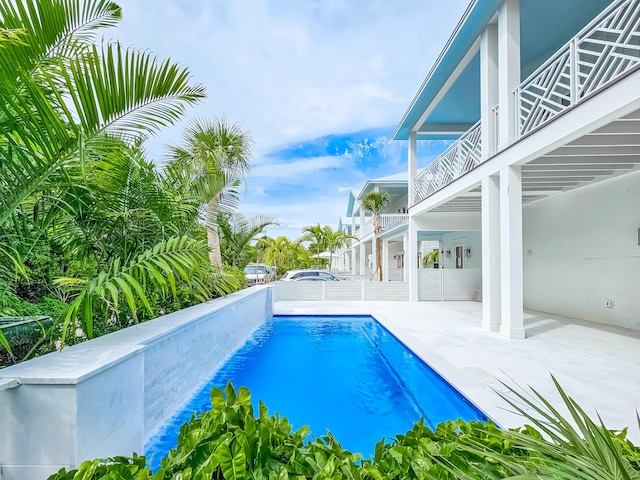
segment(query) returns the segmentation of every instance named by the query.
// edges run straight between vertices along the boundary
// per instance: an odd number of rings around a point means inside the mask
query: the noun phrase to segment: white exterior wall
[[[457,245],[463,245],[465,249],[471,249],[471,257],[463,257],[463,269],[480,269],[482,264],[481,259],[481,251],[482,247],[481,238],[481,232],[477,231],[459,231],[442,235],[441,239],[444,251],[451,250],[451,256],[447,258],[446,253],[440,255],[440,265],[447,269],[455,269],[455,249]]]
[[[524,246],[524,299],[525,307],[593,321],[636,329],[640,329],[640,298],[638,291],[640,280],[640,248],[639,244],[640,212],[640,171],[542,200],[533,205],[525,206],[523,214]],[[607,299],[613,300],[613,309],[604,307]]]
[[[14,378],[21,382],[20,386],[0,391],[0,416],[2,427],[0,438],[0,479],[5,480],[40,480],[64,467],[73,467],[88,459],[136,453],[142,454],[145,442],[224,362],[272,313],[272,289],[266,286],[258,286],[153,320],[1,370],[0,384]]]

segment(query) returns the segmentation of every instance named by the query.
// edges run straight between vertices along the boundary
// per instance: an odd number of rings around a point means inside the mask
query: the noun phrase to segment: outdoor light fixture
[[[445,253],[447,258],[451,257],[451,250],[447,250]]]
[[[465,255],[468,259],[471,255],[471,251],[470,248],[466,248],[468,249],[465,249]]]

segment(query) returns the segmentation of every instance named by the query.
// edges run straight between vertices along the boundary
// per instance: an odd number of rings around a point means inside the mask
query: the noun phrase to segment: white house
[[[341,250],[338,254],[339,259],[337,264],[344,274],[361,277],[365,279],[371,278],[375,269],[375,236],[373,230],[371,212],[365,210],[360,203],[366,194],[372,191],[380,191],[388,194],[391,200],[381,213],[381,223],[382,231],[379,235],[387,234],[383,242],[384,251],[383,258],[383,279],[388,280],[403,280],[403,261],[405,234],[407,230],[408,214],[407,198],[408,200],[407,174],[404,172],[399,174],[368,180],[358,194],[350,191],[346,215],[350,223],[344,224],[340,221],[339,228],[354,236],[349,246]]]
[[[419,241],[427,236],[458,235],[461,239],[471,232],[481,232],[478,246],[466,247],[462,240],[457,255],[469,261],[476,259],[482,286],[483,328],[514,338],[524,338],[523,307],[636,329],[640,328],[640,82],[640,0],[473,0],[399,123],[393,139],[408,140],[409,216],[405,258],[417,258]],[[423,171],[417,171],[416,156],[419,139],[456,139],[455,143]],[[423,289],[416,261],[406,261],[411,300],[419,300]]]

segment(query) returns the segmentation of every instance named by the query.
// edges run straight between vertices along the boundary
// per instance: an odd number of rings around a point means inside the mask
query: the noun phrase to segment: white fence
[[[441,300],[448,301],[481,301],[481,270],[477,269],[420,269],[418,272],[418,300],[423,301],[437,301]]]
[[[409,301],[409,282],[399,281],[378,282],[374,281],[350,281],[346,282],[275,282],[274,287],[274,301]],[[481,269],[418,269],[418,301],[481,301]]]
[[[407,282],[348,281],[350,282],[276,282],[274,288],[274,300],[279,301],[395,301],[409,301],[409,287]]]

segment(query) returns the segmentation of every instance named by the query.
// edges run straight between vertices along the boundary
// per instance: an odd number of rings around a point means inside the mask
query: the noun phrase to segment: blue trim
[[[421,86],[393,135],[392,140],[407,140],[409,136],[409,131],[418,121],[420,117],[448,79],[453,73],[460,61],[467,53],[501,5],[504,0],[474,0],[461,19],[445,47]]]

